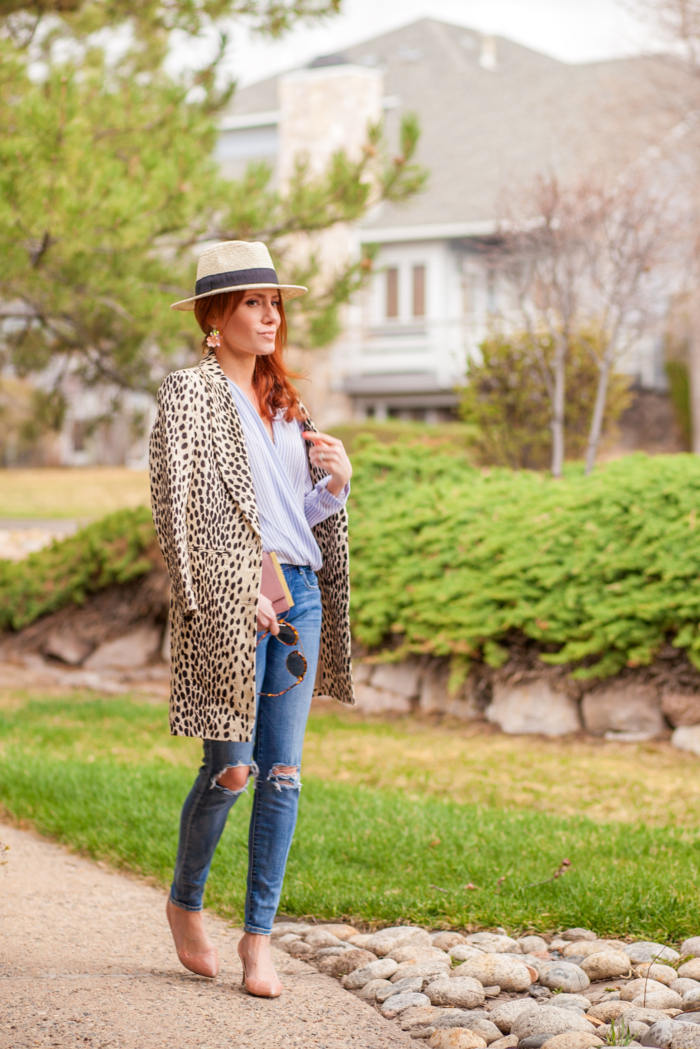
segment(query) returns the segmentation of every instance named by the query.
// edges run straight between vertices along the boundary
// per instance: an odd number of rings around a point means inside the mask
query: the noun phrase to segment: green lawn
[[[358,763],[357,783],[335,776],[331,756],[361,729],[369,743],[411,738],[410,727],[351,722],[323,714],[313,717],[309,732],[312,774],[305,774],[299,825],[291,856],[281,906],[283,914],[349,919],[361,923],[411,921],[435,926],[504,926],[510,931],[586,925],[603,934],[677,940],[698,932],[697,903],[700,872],[700,832],[693,826],[650,826],[621,819],[605,822],[512,804],[504,808],[485,803],[475,787],[470,804],[453,801],[445,791],[369,787]],[[199,759],[197,742],[168,736],[165,706],[135,699],[33,698],[6,696],[0,706],[0,801],[8,814],[90,855],[168,883],[174,855],[178,813]],[[243,798],[232,815],[214,863],[207,896],[208,906],[239,921],[244,899],[248,799]],[[565,858],[573,861],[570,874],[539,886]],[[440,748],[441,732],[423,728],[423,747]],[[488,762],[490,741],[484,736],[472,743]],[[322,778],[322,751],[329,755],[329,778]],[[524,748],[530,741],[509,741]]]

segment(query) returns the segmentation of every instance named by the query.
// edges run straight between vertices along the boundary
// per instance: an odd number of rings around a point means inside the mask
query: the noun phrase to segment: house
[[[647,59],[637,58],[570,65],[505,39],[427,18],[312,62],[308,67],[264,80],[238,91],[222,121],[217,155],[226,175],[240,177],[249,161],[263,158],[275,166],[276,176],[282,182],[295,153],[304,152],[317,167],[341,145],[351,150],[362,142],[368,121],[384,116],[388,142],[395,141],[402,114],[416,112],[421,125],[418,160],[430,169],[428,188],[405,205],[379,205],[348,238],[348,251],[370,243],[378,246],[374,277],[361,302],[347,308],[343,334],[329,351],[308,357],[312,382],[310,407],[323,426],[349,419],[399,417],[433,422],[452,417],[457,400],[455,386],[464,380],[469,357],[476,353],[492,316],[513,310],[512,294],[490,267],[485,249],[496,230],[501,201],[509,189],[550,171],[566,179],[599,161],[619,167],[641,154],[664,116],[639,103],[641,83],[648,78]],[[640,387],[654,389],[664,385],[659,339],[641,341],[622,363]]]

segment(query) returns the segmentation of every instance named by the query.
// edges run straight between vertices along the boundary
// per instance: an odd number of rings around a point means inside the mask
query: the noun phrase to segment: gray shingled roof
[[[418,160],[431,170],[428,189],[405,206],[383,205],[363,226],[373,228],[490,221],[497,217],[500,199],[509,185],[527,182],[538,173],[554,169],[565,178],[595,162],[617,165],[637,154],[648,144],[652,116],[647,102],[639,102],[649,79],[649,59],[639,58],[571,66],[501,37],[496,37],[497,69],[484,69],[479,62],[483,37],[477,32],[431,19],[423,19],[345,50],[350,61],[384,69],[386,96],[398,96],[401,104],[387,113],[387,135],[394,143],[402,112],[416,111],[422,131]],[[277,76],[238,91],[229,109],[230,114],[246,114],[277,109]],[[671,114],[654,114],[667,126]]]

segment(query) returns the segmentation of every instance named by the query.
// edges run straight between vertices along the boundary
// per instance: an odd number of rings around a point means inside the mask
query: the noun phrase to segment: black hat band
[[[253,268],[249,269],[219,273],[204,277],[196,281],[195,294],[200,295],[217,291],[224,288],[229,288],[244,285],[279,284],[278,278],[274,269],[268,268]]]

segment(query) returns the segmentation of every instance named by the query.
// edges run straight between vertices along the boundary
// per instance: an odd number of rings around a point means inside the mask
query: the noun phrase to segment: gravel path
[[[334,981],[280,950],[274,955],[286,991],[279,999],[268,1001],[252,998],[242,991],[236,945],[241,932],[210,914],[207,925],[220,951],[221,973],[214,982],[187,973],[177,962],[164,914],[165,893],[131,877],[102,868],[24,830],[0,824],[0,841],[11,848],[0,871],[0,1048],[5,1049],[32,1047],[108,1047],[112,1049],[196,1049],[286,1049],[293,1046],[305,1049],[390,1049],[412,1045],[409,1036]]]

